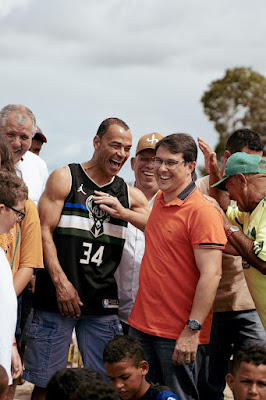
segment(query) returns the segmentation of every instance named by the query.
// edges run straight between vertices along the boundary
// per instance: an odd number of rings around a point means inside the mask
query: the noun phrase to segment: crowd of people
[[[119,118],[108,118],[101,123],[93,140],[93,154],[91,159],[82,163],[73,163],[53,171],[49,177],[46,164],[39,156],[42,146],[47,140],[30,109],[20,105],[8,105],[0,111],[0,255],[1,259],[0,302],[1,333],[0,338],[0,399],[13,400],[16,386],[26,380],[34,384],[32,400],[55,399],[111,399],[136,400],[141,399],[222,400],[226,382],[232,390],[236,400],[266,399],[266,263],[266,184],[266,162],[260,135],[248,128],[234,131],[227,142],[222,167],[218,166],[216,155],[204,140],[198,138],[198,147],[191,135],[180,133],[164,136],[154,131],[140,137],[130,163],[136,179],[132,187],[117,175],[131,154],[132,134],[127,124]],[[67,369],[69,348],[74,329],[84,368]],[[198,148],[203,152],[208,176],[198,179],[195,172]],[[235,359],[230,370],[231,356]]]

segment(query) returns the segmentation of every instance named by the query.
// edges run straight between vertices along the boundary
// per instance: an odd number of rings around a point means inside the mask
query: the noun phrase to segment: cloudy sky
[[[42,153],[50,171],[67,163],[88,160],[92,154],[92,140],[99,125],[103,119],[113,116],[123,119],[132,128],[134,149],[140,136],[149,132],[157,131],[164,135],[176,132],[188,132],[195,138],[200,135],[213,146],[217,141],[217,135],[212,124],[203,113],[200,98],[212,80],[222,78],[226,69],[238,66],[252,67],[257,72],[266,75],[265,26],[266,4],[263,0],[67,0],[0,0],[0,107],[10,103],[24,104],[31,108],[48,140]],[[134,180],[128,161],[120,174],[128,181]],[[199,165],[204,162],[200,156]]]

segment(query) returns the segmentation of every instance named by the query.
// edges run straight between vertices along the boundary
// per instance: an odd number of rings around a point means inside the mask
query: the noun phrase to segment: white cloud
[[[0,19],[3,17],[5,17],[14,11],[19,8],[26,8],[30,2],[32,0],[0,0]]]
[[[133,148],[141,135],[156,130],[164,134],[181,130],[206,139],[214,146],[217,139],[213,126],[203,114],[200,98],[210,82],[223,76],[225,69],[240,65],[249,66],[265,75],[265,26],[264,19],[266,4],[263,0],[212,0],[75,0],[9,0],[0,0],[0,46],[1,106],[10,103],[21,103],[29,106],[35,113],[39,123],[48,138],[42,154],[47,160],[51,169],[69,162],[73,159],[85,161],[92,153],[92,139],[101,121],[108,116],[117,116],[125,120],[131,127],[134,136]],[[132,177],[129,165],[124,167],[125,174]]]

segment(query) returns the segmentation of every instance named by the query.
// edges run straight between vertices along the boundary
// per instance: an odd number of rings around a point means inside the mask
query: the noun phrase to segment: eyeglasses
[[[169,169],[173,169],[179,164],[183,163],[187,164],[186,163],[184,160],[180,161],[168,159],[169,160],[163,160],[158,157],[154,157],[154,167],[157,168],[162,167],[160,166],[164,163],[167,168]]]
[[[26,214],[25,213],[14,208],[5,204],[5,207],[9,208],[10,209],[11,209],[18,214],[17,216],[17,220],[18,222],[22,222],[22,221],[25,217]]]

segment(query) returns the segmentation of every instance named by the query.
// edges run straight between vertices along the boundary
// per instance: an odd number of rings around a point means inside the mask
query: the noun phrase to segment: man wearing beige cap
[[[144,251],[145,244],[144,233],[131,224],[128,224],[128,230],[121,261],[115,275],[118,286],[119,304],[119,317],[123,327],[124,333],[127,335],[129,327],[127,321],[134,303],[138,288],[139,272],[140,265]],[[134,186],[141,190],[144,194],[152,207],[158,187],[154,174],[154,167],[153,158],[155,155],[155,146],[159,140],[164,137],[156,132],[144,135],[140,138],[136,150],[135,157],[131,157],[131,166],[135,176],[135,181]]]

